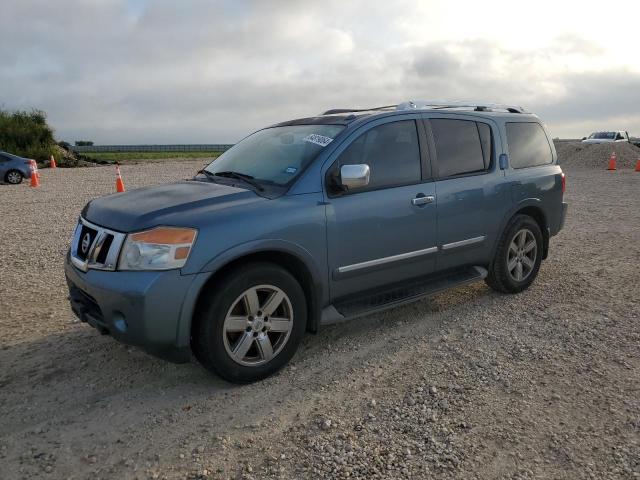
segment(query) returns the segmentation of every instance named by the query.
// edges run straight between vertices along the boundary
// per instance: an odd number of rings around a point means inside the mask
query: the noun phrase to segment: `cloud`
[[[622,66],[609,58],[612,51],[582,34],[558,29],[543,36],[535,46],[487,35],[460,35],[475,28],[475,24],[449,23],[441,19],[450,9],[436,1],[428,7],[404,0],[373,3],[364,1],[233,1],[59,0],[55,2],[24,0],[4,5],[0,25],[0,104],[7,108],[40,108],[46,110],[59,138],[71,141],[85,137],[100,143],[234,142],[256,128],[290,118],[313,115],[331,107],[380,105],[421,98],[467,99],[522,104],[546,117],[556,136],[582,136],[581,129],[624,118],[630,123],[618,127],[640,133],[640,122],[632,110],[633,101],[638,106],[638,68],[631,65]]]

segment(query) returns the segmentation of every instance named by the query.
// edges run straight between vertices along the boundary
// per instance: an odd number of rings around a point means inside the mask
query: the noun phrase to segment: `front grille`
[[[85,225],[82,225],[78,241],[77,250],[77,256],[83,261],[87,259],[89,251],[92,247],[97,235],[97,231]]]
[[[82,271],[87,271],[88,269],[115,270],[117,265],[118,256],[126,235],[123,233],[117,232],[98,226],[87,221],[81,217],[75,231],[71,247],[71,259],[73,264]]]

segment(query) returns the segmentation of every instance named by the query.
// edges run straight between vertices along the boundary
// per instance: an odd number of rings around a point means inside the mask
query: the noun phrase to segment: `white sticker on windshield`
[[[303,140],[312,143],[316,144],[322,147],[324,147],[331,143],[333,139],[332,138],[316,134],[309,134],[309,135],[303,138]]]

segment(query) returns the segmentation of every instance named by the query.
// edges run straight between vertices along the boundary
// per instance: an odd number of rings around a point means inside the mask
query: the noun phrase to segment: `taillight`
[[[566,178],[565,173],[561,173],[561,179],[562,189],[562,193],[564,194],[566,190]]]

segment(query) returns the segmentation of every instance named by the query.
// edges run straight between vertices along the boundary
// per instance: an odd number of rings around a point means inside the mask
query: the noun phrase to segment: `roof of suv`
[[[423,112],[478,114],[496,117],[506,117],[512,119],[529,119],[534,116],[519,106],[504,105],[485,103],[460,102],[421,101],[409,101],[394,105],[362,109],[343,108],[328,110],[317,116],[296,119],[276,124],[275,126],[323,124],[339,124],[346,125],[362,118],[377,116],[384,116],[392,114]]]

